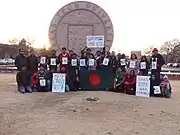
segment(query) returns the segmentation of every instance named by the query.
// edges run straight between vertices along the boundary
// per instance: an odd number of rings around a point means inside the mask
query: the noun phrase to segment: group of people
[[[127,59],[125,55],[119,53],[116,55],[114,51],[112,53],[108,52],[105,55],[105,52],[97,51],[95,55],[91,52],[91,49],[87,48],[81,51],[81,56],[79,56],[71,50],[67,52],[66,48],[62,48],[60,55],[56,55],[56,50],[52,50],[51,55],[47,56],[44,52],[38,57],[36,57],[33,50],[31,50],[29,56],[26,57],[24,54],[23,49],[19,49],[19,54],[15,60],[15,64],[18,70],[17,79],[18,89],[21,93],[30,92],[34,90],[39,91],[51,91],[52,85],[52,77],[53,73],[66,73],[66,91],[75,90],[79,90],[79,72],[82,70],[100,70],[104,67],[108,67],[113,68],[113,74],[115,75],[114,84],[114,90],[118,91],[122,91],[128,94],[135,94],[136,80],[136,75],[148,76],[149,71],[151,68],[151,96],[155,95],[154,94],[154,86],[160,86],[163,94],[163,96],[170,97],[171,93],[171,87],[169,82],[167,76],[162,78],[160,74],[161,68],[165,63],[164,59],[158,52],[156,48],[153,49],[153,54],[149,62],[146,56],[142,56],[140,61],[135,54],[131,54],[130,59]]]

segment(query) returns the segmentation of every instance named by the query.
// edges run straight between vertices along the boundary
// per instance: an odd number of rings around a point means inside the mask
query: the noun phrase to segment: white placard
[[[71,62],[72,67],[73,66],[77,66],[77,59],[72,59]]]
[[[136,79],[136,96],[149,97],[150,95],[150,76],[137,76]]]
[[[50,61],[50,65],[56,65],[56,58],[51,58]]]
[[[45,87],[46,85],[46,80],[45,79],[41,79],[40,78],[39,83],[41,87]]]
[[[109,62],[109,59],[108,58],[104,58],[103,63],[103,65],[108,66]]]
[[[80,65],[81,67],[86,66],[86,60],[84,59],[80,59]]]
[[[88,64],[89,62],[89,66],[94,66],[95,64],[95,60],[93,59],[89,59]]]
[[[160,86],[155,86],[153,87],[154,89],[154,94],[161,94]]]
[[[120,59],[121,66],[125,66],[126,64],[126,59]]]
[[[140,62],[140,69],[146,69],[146,62]]]
[[[103,48],[104,46],[104,36],[102,35],[98,35],[100,36],[87,36],[87,42],[86,40],[87,44],[87,47],[90,48]]]
[[[41,57],[40,60],[40,64],[46,64],[46,57]]]
[[[63,65],[67,65],[68,63],[68,58],[64,57],[62,59],[62,63]]]
[[[129,68],[135,68],[136,66],[136,61],[131,60],[130,63]]]
[[[153,61],[152,64],[152,69],[157,69],[157,61]]]
[[[66,78],[66,74],[60,73],[53,73],[52,86],[52,92],[64,93],[65,91]]]

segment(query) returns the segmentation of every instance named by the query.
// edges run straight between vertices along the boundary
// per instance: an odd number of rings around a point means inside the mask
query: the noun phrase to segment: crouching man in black
[[[23,94],[27,92],[30,93],[32,93],[31,84],[31,74],[26,70],[26,66],[23,66],[22,69],[22,71],[18,72],[16,78],[16,79],[18,86],[18,91],[22,93]]]

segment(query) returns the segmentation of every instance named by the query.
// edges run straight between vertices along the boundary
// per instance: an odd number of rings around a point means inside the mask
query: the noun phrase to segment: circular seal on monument
[[[110,18],[108,15],[102,8],[95,4],[90,2],[84,1],[77,1],[68,4],[61,8],[55,15],[51,22],[49,29],[49,38],[52,49],[56,49],[59,53],[62,47],[66,47],[68,50],[72,50],[77,53],[80,53],[81,50],[85,48],[86,44],[86,40],[87,36],[96,35],[104,36],[104,44],[106,48],[106,51],[109,51],[112,45],[114,36],[114,32],[112,23]],[[100,50],[98,49],[91,49],[94,51]]]

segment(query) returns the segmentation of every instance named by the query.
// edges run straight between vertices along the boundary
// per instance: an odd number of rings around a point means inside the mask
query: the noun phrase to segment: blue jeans
[[[27,86],[20,86],[18,90],[20,90],[18,91],[22,93],[29,92],[27,93],[32,93],[31,85]]]

